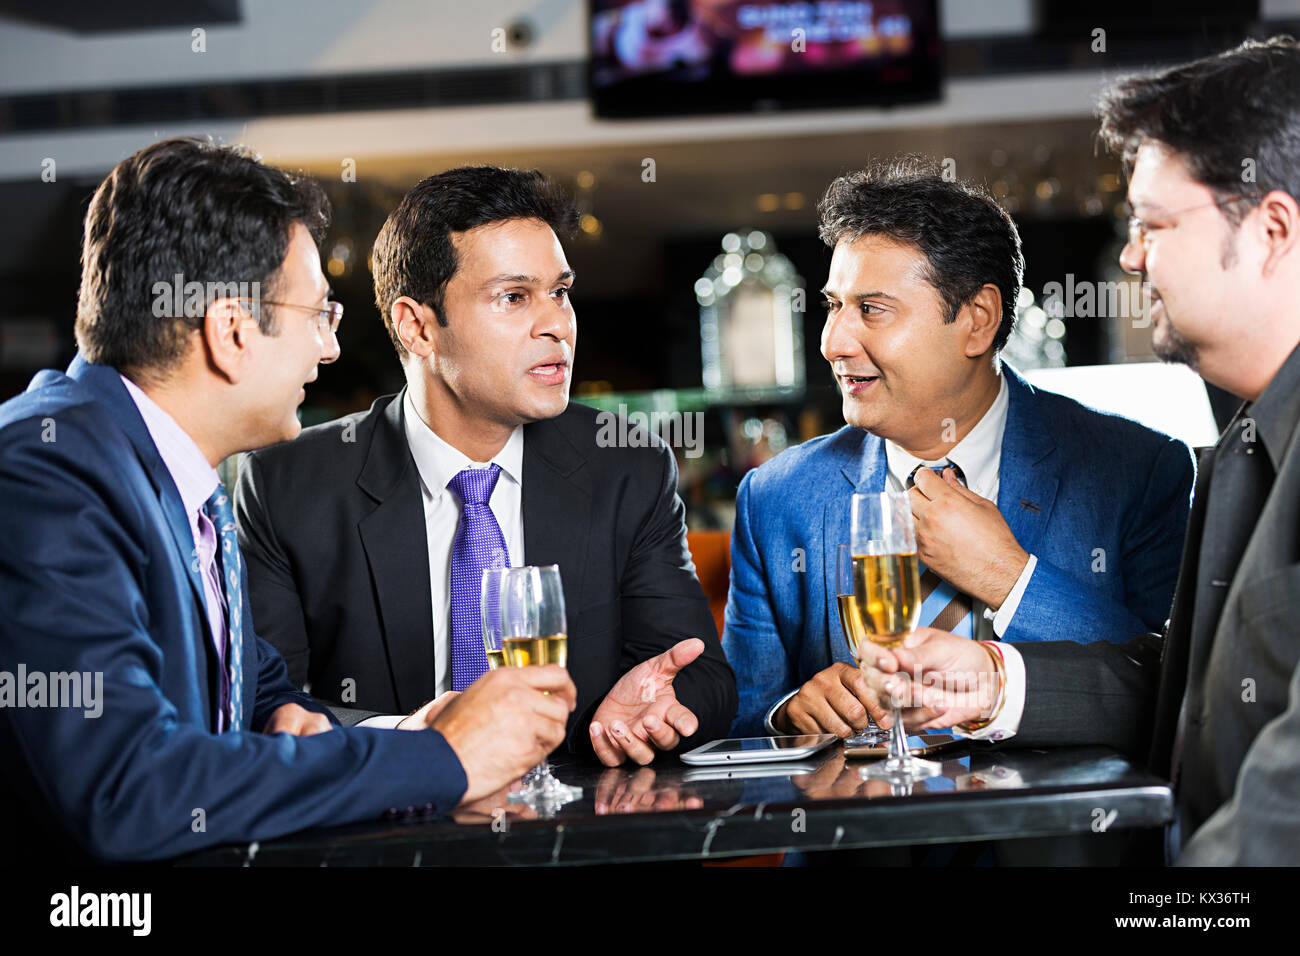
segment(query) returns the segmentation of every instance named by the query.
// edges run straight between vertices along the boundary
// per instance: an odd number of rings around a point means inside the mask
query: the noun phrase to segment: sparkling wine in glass
[[[856,663],[860,659],[860,643],[870,640],[854,590],[852,549],[848,543],[837,544],[836,564],[837,606],[842,631],[851,656]],[[886,739],[888,734],[876,727],[873,721],[871,726],[845,740],[843,744],[847,747],[872,746]]]
[[[851,538],[853,586],[868,640],[885,647],[897,647],[917,626],[921,605],[919,570],[910,500],[906,492],[885,492],[873,494],[854,494],[851,506]],[[905,781],[937,775],[941,770],[936,762],[918,759],[909,754],[900,706],[895,705],[892,710],[889,757],[863,771],[866,776]]]
[[[505,568],[486,568],[483,573],[481,588],[481,616],[484,645],[489,668],[494,670],[504,665],[504,652],[502,642],[501,613],[500,599]]]
[[[567,630],[563,592],[558,565],[541,567],[533,566],[503,569],[500,592],[500,615],[501,641],[504,666],[519,667],[552,664],[567,666]],[[544,760],[525,777],[523,789],[508,795],[511,801],[553,808],[580,797],[583,790],[562,783],[552,775],[548,760]]]

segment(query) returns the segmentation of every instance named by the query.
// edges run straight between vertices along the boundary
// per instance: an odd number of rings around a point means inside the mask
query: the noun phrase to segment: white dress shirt
[[[1003,375],[995,401],[972,429],[951,449],[945,458],[929,462],[917,458],[889,440],[884,441],[887,469],[887,481],[891,490],[900,491],[906,488],[907,479],[918,466],[936,468],[952,464],[960,468],[971,491],[996,503],[1000,482],[1001,453],[1009,403],[1008,386]],[[1031,554],[1009,594],[997,610],[973,598],[973,637],[977,640],[999,640],[1009,626],[1032,576],[1037,558]],[[1000,739],[997,733],[1006,731],[1004,716],[1008,715],[1012,700],[1008,698],[997,721],[970,737]],[[1023,676],[1023,663],[1018,653],[1008,645],[1003,650],[1008,673],[1008,686],[1014,669]],[[781,734],[772,723],[772,718],[782,705],[797,693],[797,689],[786,694],[769,709],[764,723],[771,734]],[[1023,679],[1018,711],[1023,708]]]
[[[450,577],[451,550],[462,511],[460,500],[445,486],[461,471],[468,468],[485,468],[494,463],[502,470],[488,505],[502,530],[511,566],[523,566],[525,562],[521,499],[524,436],[522,426],[516,427],[503,447],[489,462],[475,462],[440,438],[423,420],[415,407],[408,390],[404,402],[404,421],[406,437],[419,475],[423,503],[429,567],[436,696],[451,690]],[[393,727],[404,718],[398,714],[365,719],[361,724],[368,727]]]

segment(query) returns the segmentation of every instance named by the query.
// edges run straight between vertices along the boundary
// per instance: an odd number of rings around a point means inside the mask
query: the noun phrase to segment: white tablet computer
[[[712,765],[743,762],[748,763],[758,763],[795,760],[808,757],[840,739],[835,734],[811,734],[771,737],[724,739],[715,741],[681,755],[680,760],[691,765]]]

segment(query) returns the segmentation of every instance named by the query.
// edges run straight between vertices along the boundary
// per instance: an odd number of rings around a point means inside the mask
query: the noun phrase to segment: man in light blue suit
[[[821,345],[843,395],[846,427],[788,450],[745,476],[739,488],[732,544],[733,569],[722,645],[737,676],[740,703],[732,734],[831,732],[844,737],[868,726],[868,705],[876,701],[849,653],[837,612],[836,546],[849,540],[851,494],[906,489],[912,501],[925,600],[919,624],[990,642],[1062,640],[1120,642],[1162,626],[1170,610],[1195,470],[1187,445],[1123,418],[1102,413],[1029,385],[998,356],[1011,333],[1023,269],[1018,233],[1009,217],[985,192],[945,178],[936,166],[914,159],[842,176],[831,185],[820,206],[822,239],[834,250],[825,294],[827,313]],[[1018,666],[1018,655],[1005,654],[1008,669]]]
[[[299,430],[296,409],[319,364],[337,358],[336,319],[316,246],[327,222],[328,205],[318,186],[265,165],[236,149],[181,138],[157,143],[120,162],[94,195],[87,216],[76,333],[81,353],[65,373],[43,370],[24,393],[0,406],[0,827],[1,859],[69,857],[120,862],[175,856],[216,844],[267,839],[307,827],[373,819],[390,809],[415,805],[441,812],[499,790],[560,743],[574,699],[574,686],[560,667],[513,668],[487,675],[451,701],[435,700],[408,717],[400,729],[337,728],[325,708],[290,683],[283,658],[254,631],[231,505],[215,466],[230,454],[293,438]]]

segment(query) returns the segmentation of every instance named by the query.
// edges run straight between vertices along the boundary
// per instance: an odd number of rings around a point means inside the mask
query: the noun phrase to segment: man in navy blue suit
[[[320,187],[263,164],[238,149],[183,138],[159,142],[120,162],[94,195],[87,215],[76,331],[80,353],[66,372],[41,371],[24,394],[0,405],[0,750],[0,816],[14,838],[95,860],[133,860],[174,856],[219,843],[261,840],[307,827],[375,818],[391,808],[415,805],[441,811],[498,791],[561,743],[574,700],[574,686],[561,667],[506,669],[488,674],[450,703],[429,702],[395,729],[337,728],[325,708],[291,685],[281,656],[253,630],[232,510],[215,465],[231,454],[293,438],[299,431],[296,409],[320,363],[336,359],[339,307],[330,302],[317,248],[329,217]]]
[[[822,239],[834,250],[826,287],[822,351],[842,392],[845,428],[795,447],[746,475],[739,488],[732,548],[733,571],[722,645],[737,676],[740,703],[733,734],[832,732],[843,737],[869,726],[867,706],[874,701],[844,639],[837,613],[836,546],[848,542],[851,494],[906,489],[912,500],[925,601],[919,623],[973,639],[1008,643],[1056,640],[1120,642],[1163,625],[1171,605],[1195,471],[1187,445],[1122,418],[1094,411],[1061,396],[1034,389],[998,357],[1012,330],[1024,265],[1015,224],[987,194],[920,160],[907,160],[839,177],[830,187],[820,206]],[[1007,668],[1019,667],[1015,650],[1004,651]]]

